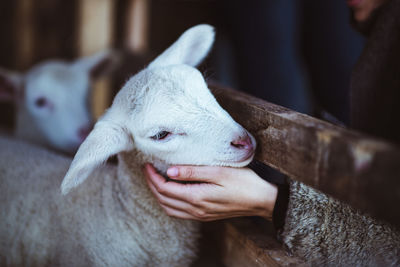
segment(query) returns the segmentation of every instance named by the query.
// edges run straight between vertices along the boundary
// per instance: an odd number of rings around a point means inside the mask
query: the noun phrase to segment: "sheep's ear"
[[[79,148],[61,185],[61,190],[63,195],[67,194],[72,189],[81,184],[91,173],[94,169],[106,161],[111,156],[123,151],[131,150],[133,146],[133,141],[126,129],[121,126],[109,121],[103,119],[96,123],[94,130],[89,135]]]
[[[20,96],[22,91],[22,75],[12,72],[1,69],[0,70],[0,101],[9,102],[13,102],[17,100],[18,96]]]
[[[73,67],[78,68],[80,71],[87,72],[91,79],[96,79],[100,77],[108,74],[115,70],[121,61],[119,53],[109,50],[105,50],[107,51],[102,51],[95,54],[91,56],[85,57],[77,60],[73,63]]]
[[[166,50],[154,60],[150,63],[149,68],[159,67],[178,64],[186,64],[194,67],[198,65],[207,55],[211,48],[214,41],[214,29],[211,25],[202,24],[193,27],[184,32],[176,42],[174,43]]]

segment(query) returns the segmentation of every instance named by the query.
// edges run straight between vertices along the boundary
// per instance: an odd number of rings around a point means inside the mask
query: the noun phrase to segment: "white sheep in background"
[[[17,137],[69,153],[74,152],[88,135],[92,127],[93,122],[88,99],[90,83],[101,75],[111,70],[116,61],[113,53],[106,51],[68,63],[60,60],[49,60],[32,67],[25,75],[0,69],[0,101],[11,101],[15,103],[17,109],[16,114],[16,126],[15,133]]]
[[[0,157],[7,159],[0,164],[0,173],[3,173],[0,185],[0,265],[113,266],[187,266],[195,259],[199,226],[197,222],[169,217],[161,208],[148,187],[142,172],[144,162],[152,162],[163,173],[170,164],[222,165],[240,167],[248,164],[253,158],[255,147],[254,138],[231,118],[218,104],[210,92],[200,72],[193,67],[200,63],[208,53],[214,40],[214,29],[208,25],[199,25],[188,30],[170,47],[146,68],[131,78],[116,96],[111,107],[96,124],[94,129],[80,147],[62,183],[62,197],[58,187],[70,161],[67,159],[33,147],[0,137],[0,145],[8,148],[0,150]],[[98,167],[113,154],[118,154],[119,165]],[[88,181],[80,184],[89,177]]]

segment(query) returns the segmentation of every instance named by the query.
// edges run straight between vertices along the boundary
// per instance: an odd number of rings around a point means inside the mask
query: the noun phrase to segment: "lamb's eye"
[[[42,97],[40,97],[35,100],[35,104],[37,107],[42,108],[46,106],[47,106],[48,102],[46,98]]]
[[[164,139],[171,134],[170,132],[166,131],[161,131],[155,135],[151,137],[151,139],[156,140],[162,140]]]

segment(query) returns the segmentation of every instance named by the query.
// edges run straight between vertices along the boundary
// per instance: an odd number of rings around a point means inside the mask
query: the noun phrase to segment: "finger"
[[[162,207],[165,211],[168,216],[170,216],[182,219],[187,219],[196,220],[196,218],[190,214],[186,212],[179,210],[174,209],[164,205],[161,205]]]
[[[159,202],[161,207],[166,211],[168,215],[184,219],[191,219],[201,221],[210,221],[224,219],[233,217],[244,216],[248,215],[246,211],[233,211],[223,206],[213,203],[206,203],[206,205],[196,205],[196,203],[191,203],[168,197],[158,192],[152,183],[148,179],[147,181],[150,189],[153,193]]]
[[[167,181],[166,180],[166,179],[156,171],[152,164],[148,163],[145,164],[144,172],[145,176],[152,181],[157,181],[158,183]]]
[[[183,211],[186,211],[195,209],[195,207],[188,202],[183,201],[178,199],[169,197],[162,194],[158,192],[154,186],[151,182],[148,182],[149,187],[159,202],[160,204],[168,206],[171,208]]]
[[[161,205],[164,210],[166,211],[167,215],[183,219],[188,219],[200,221],[206,221],[215,220],[214,218],[209,216],[209,214],[201,210],[192,210],[184,211],[170,207],[166,205]]]
[[[218,180],[225,176],[226,167],[208,166],[174,166],[167,169],[167,174],[170,178],[188,181],[193,181],[206,182],[220,185],[219,184]]]
[[[145,169],[145,175],[147,179],[154,187],[157,192],[165,196],[166,196],[184,201],[197,204],[198,200],[197,196],[202,196],[201,190],[196,186],[200,186],[200,184],[183,184],[171,181],[168,181],[162,176],[155,171],[154,167],[149,164],[146,164]]]
[[[213,214],[203,213],[200,211],[195,212],[191,211],[183,211],[172,208],[165,205],[161,205],[167,214],[167,215],[178,218],[185,219],[189,219],[199,221],[203,221],[203,222],[219,220],[237,217],[243,216],[247,216],[240,213],[236,214],[231,213],[225,214]]]

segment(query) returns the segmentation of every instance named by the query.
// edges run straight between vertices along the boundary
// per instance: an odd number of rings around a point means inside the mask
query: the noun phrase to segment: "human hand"
[[[243,216],[260,216],[270,220],[271,218],[277,195],[277,187],[265,181],[250,169],[246,168],[217,167],[211,166],[175,166],[168,169],[167,174],[172,180],[181,181],[199,182],[185,184],[172,181],[167,181],[164,177],[157,173],[152,165],[146,164],[144,172],[146,176],[149,187],[156,197],[167,214],[174,217],[204,221],[208,221]]]

